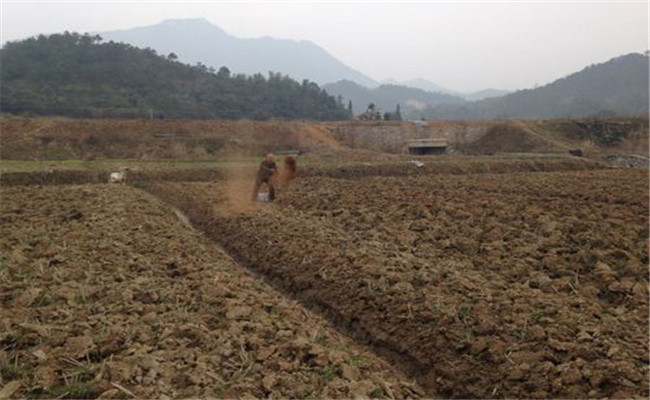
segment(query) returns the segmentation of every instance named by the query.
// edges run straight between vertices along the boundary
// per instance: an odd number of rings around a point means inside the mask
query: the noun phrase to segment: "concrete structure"
[[[346,123],[328,125],[329,130],[336,141],[348,147],[399,154],[408,153],[408,145],[410,140],[429,138],[447,139],[448,152],[451,147],[460,148],[465,144],[473,142],[483,137],[491,127],[498,124],[493,121],[464,122],[452,121],[427,121],[427,125],[418,126],[408,122],[398,123],[382,121],[346,121]]]
[[[438,138],[427,138],[425,139],[416,139],[408,141],[408,150],[409,154],[418,155],[443,154],[446,153],[447,147],[447,140]]]

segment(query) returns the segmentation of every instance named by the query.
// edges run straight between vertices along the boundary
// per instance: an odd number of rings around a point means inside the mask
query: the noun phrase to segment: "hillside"
[[[455,95],[460,93],[454,90],[449,89],[439,85],[434,82],[424,79],[419,78],[402,81],[392,79],[388,79],[381,82],[383,84],[397,85],[420,89],[431,92],[436,92]]]
[[[420,89],[397,85],[385,84],[373,89],[370,89],[350,81],[340,81],[335,83],[324,85],[323,88],[329,93],[335,96],[341,96],[346,104],[350,100],[355,113],[363,112],[369,103],[373,103],[383,111],[393,111],[399,103],[401,107],[403,115],[407,118],[419,118],[419,111],[429,106],[434,106],[442,104],[464,103],[463,99],[459,97],[447,94],[435,92],[430,92]]]
[[[461,92],[443,87],[433,82],[423,79],[414,79],[405,81],[387,80],[382,83],[411,87],[412,88],[421,89],[430,92],[437,92],[457,96],[469,101],[475,101],[482,100],[487,98],[503,96],[512,92],[506,90],[489,88],[472,92]]]
[[[232,72],[251,74],[273,71],[288,75],[297,80],[309,79],[320,84],[346,79],[368,86],[376,86],[376,81],[349,67],[334,57],[325,50],[312,42],[277,39],[272,37],[252,38],[241,38],[233,36],[204,19],[175,19],[164,21],[155,25],[125,30],[99,33],[103,38],[144,48],[149,47],[161,54],[175,53],[181,61],[194,64],[199,62],[217,69],[226,65]]]
[[[274,118],[301,119],[339,119],[349,117],[341,104],[314,83],[307,81],[299,83],[285,76],[270,73],[268,79],[259,74],[253,76],[237,75],[232,76],[227,68],[220,69],[218,73],[204,66],[190,66],[177,61],[174,57],[159,56],[152,49],[141,49],[121,43],[100,43],[101,37],[67,33],[48,36],[40,36],[22,41],[7,43],[0,52],[2,59],[0,75],[3,84],[1,105],[3,113],[27,115],[58,115],[76,117],[108,117],[147,118],[153,115],[169,118],[191,118],[195,119],[218,118],[237,119],[241,118],[262,119]]]
[[[425,113],[427,118],[457,119],[558,117],[573,116],[608,115],[626,115],[647,113],[649,104],[648,95],[649,80],[648,75],[649,66],[647,54],[632,53],[612,59],[604,63],[590,66],[580,71],[541,87],[533,89],[523,90],[504,96],[461,105],[447,105],[429,108]]]
[[[0,117],[0,160],[5,160],[5,165],[12,160],[119,160],[126,159],[153,160],[172,159],[193,160],[223,160],[227,158],[266,154],[271,151],[286,149],[301,149],[308,153],[311,161],[314,157],[348,163],[354,160],[375,163],[403,155],[405,161],[413,158],[406,153],[408,140],[432,137],[446,139],[455,152],[474,154],[552,152],[558,154],[568,154],[568,149],[583,148],[585,157],[599,159],[606,154],[621,154],[648,155],[648,118],[615,117],[555,119],[512,121],[435,121],[423,126],[407,122],[347,121],[277,121],[179,120],[91,119]]]
[[[503,96],[512,92],[510,91],[499,89],[494,89],[490,88],[488,89],[481,90],[474,92],[458,94],[460,96],[464,98],[469,101],[476,101],[485,99],[490,98]]]

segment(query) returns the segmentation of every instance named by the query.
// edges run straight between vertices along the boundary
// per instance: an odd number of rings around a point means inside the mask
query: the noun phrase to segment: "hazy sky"
[[[378,80],[390,78],[401,80],[424,78],[451,89],[468,91],[490,88],[515,89],[544,84],[595,63],[629,52],[642,52],[648,50],[648,1],[510,2],[286,2],[130,1],[79,1],[75,2],[47,1],[2,1],[2,42],[24,38],[39,33],[51,33],[67,30],[80,32],[113,30],[154,24],[168,18],[203,17],[233,35],[243,37],[267,36],[313,41],[350,66]]]

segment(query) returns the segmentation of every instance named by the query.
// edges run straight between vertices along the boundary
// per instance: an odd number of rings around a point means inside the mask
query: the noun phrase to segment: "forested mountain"
[[[347,111],[334,97],[330,96],[315,83],[307,81],[299,83],[285,76],[271,73],[267,79],[261,73],[252,76],[232,75],[225,66],[217,72],[202,65],[190,66],[177,61],[175,55],[161,56],[151,49],[141,49],[122,43],[101,43],[101,37],[66,32],[7,43],[0,51],[0,78],[2,83],[1,112],[28,115],[62,115],[76,117],[147,117],[153,114],[170,118],[232,118],[266,119],[271,118],[340,119],[349,117]]]
[[[648,113],[649,103],[649,67],[648,54],[633,53],[615,58],[603,63],[590,66],[578,72],[538,88],[518,91],[502,97],[486,99],[481,101],[463,104],[451,104],[428,107],[424,114],[428,118],[458,119],[552,117],[601,115],[622,115]]]
[[[349,67],[334,57],[325,50],[312,42],[278,39],[270,37],[254,38],[241,38],[233,36],[204,19],[170,19],[155,25],[125,30],[99,33],[104,39],[127,43],[142,48],[150,47],[161,54],[176,53],[181,61],[193,64],[199,62],[217,69],[226,65],[232,72],[250,74],[261,73],[265,74],[269,71],[278,72],[299,80],[308,79],[321,84],[347,79],[368,86],[377,86],[376,82],[367,76]]]
[[[323,88],[333,95],[342,97],[344,103],[351,101],[355,113],[363,112],[370,103],[374,103],[382,112],[395,110],[398,103],[401,107],[403,115],[407,118],[412,118],[420,116],[419,110],[432,106],[449,103],[462,103],[466,102],[462,98],[443,93],[429,92],[419,89],[389,84],[382,85],[374,89],[370,89],[350,81],[340,81],[335,83],[324,85]]]

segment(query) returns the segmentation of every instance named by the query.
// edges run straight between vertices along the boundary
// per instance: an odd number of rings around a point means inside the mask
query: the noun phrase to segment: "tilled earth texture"
[[[224,199],[224,183],[152,183],[150,190],[180,208],[213,239],[221,243],[237,260],[264,274],[304,303],[325,313],[358,340],[366,340],[436,396],[463,398],[648,398],[648,187],[647,170],[599,170],[589,171],[395,177],[367,177],[363,179],[303,178],[281,192],[278,201],[247,213],[225,213],[219,205]]]
[[[198,233],[181,222],[168,207],[145,192],[127,186],[87,185],[81,186],[19,187],[2,189],[0,240],[2,255],[0,267],[0,388],[2,396],[44,398],[107,398],[266,397],[283,398],[422,397],[426,393],[383,361],[339,334],[320,317],[274,291],[260,279],[249,274]]]

